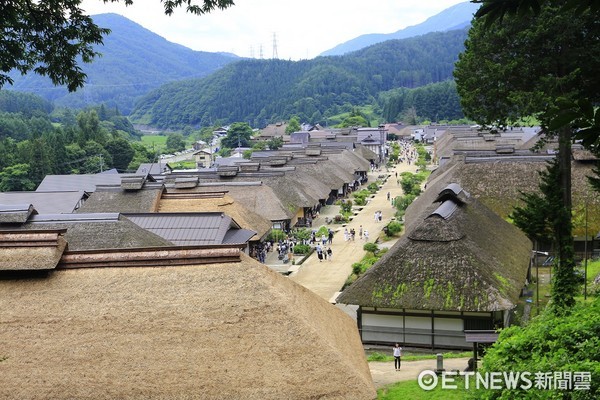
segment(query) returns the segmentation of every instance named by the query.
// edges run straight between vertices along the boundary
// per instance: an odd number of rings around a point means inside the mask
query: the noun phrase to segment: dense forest
[[[141,163],[153,160],[155,156],[140,143],[138,134],[126,117],[121,115],[117,108],[108,108],[103,105],[81,111],[76,114],[70,109],[54,109],[51,103],[35,95],[1,90],[0,95],[0,172],[0,191],[34,190],[44,177],[49,174],[94,173],[113,168],[123,172]]]
[[[371,46],[344,56],[324,57],[297,62],[278,60],[244,60],[232,63],[205,78],[168,83],[144,96],[137,104],[130,117],[132,122],[164,128],[179,129],[185,126],[209,126],[218,121],[225,123],[244,121],[255,127],[263,127],[269,123],[288,119],[295,114],[303,122],[327,124],[328,118],[338,113],[349,105],[371,105],[386,110],[386,120],[391,121],[403,111],[404,104],[417,108],[418,115],[430,120],[462,118],[462,114],[453,85],[446,82],[441,86],[429,84],[450,81],[458,55],[464,48],[467,29],[441,32],[400,40],[394,40]],[[439,95],[445,105],[440,109],[434,106]],[[416,92],[408,90],[426,85],[427,89]],[[380,95],[394,89],[398,91]]]

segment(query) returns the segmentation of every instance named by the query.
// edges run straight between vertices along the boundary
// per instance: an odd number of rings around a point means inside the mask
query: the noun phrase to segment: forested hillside
[[[2,88],[36,93],[51,101],[57,106],[80,108],[95,104],[105,103],[110,107],[117,107],[123,114],[128,114],[139,96],[167,82],[194,77],[203,77],[231,62],[238,61],[238,57],[231,55],[194,51],[178,44],[172,43],[124,17],[116,14],[101,14],[93,17],[95,23],[112,31],[104,40],[104,45],[95,47],[103,55],[90,64],[84,64],[83,68],[88,76],[88,80],[84,88],[69,94],[66,87],[55,87],[48,78],[32,74],[23,77],[17,73],[11,74],[15,85]]]
[[[245,60],[230,64],[206,78],[169,83],[151,92],[140,100],[130,117],[134,123],[151,125],[163,128],[180,128],[187,125],[207,126],[219,121],[225,123],[244,121],[258,127],[296,115],[303,121],[314,123],[326,123],[329,116],[337,114],[348,105],[364,105],[369,104],[388,109],[390,116],[394,111],[385,104],[376,104],[379,93],[400,88],[414,88],[451,79],[454,66],[467,35],[467,28],[441,33],[432,33],[415,38],[387,41],[340,57],[323,57],[297,62],[278,60]],[[430,118],[453,119],[463,117],[457,100],[457,107],[446,107],[444,111],[425,116],[418,110],[419,115]],[[381,96],[384,101],[394,96]]]
[[[2,90],[0,94],[0,170],[0,191],[34,190],[46,174],[95,173],[114,168],[122,172],[137,167],[140,163],[153,160],[156,155],[149,151],[138,140],[139,136],[127,118],[119,113],[117,109],[107,107],[103,105],[91,108],[75,113],[69,109],[53,110],[50,103],[36,95]]]

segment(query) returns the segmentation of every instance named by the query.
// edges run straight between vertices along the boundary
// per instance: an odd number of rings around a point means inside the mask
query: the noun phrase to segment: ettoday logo
[[[443,389],[454,390],[459,388],[459,384],[466,389],[489,389],[493,390],[516,389],[527,390],[533,388],[539,390],[589,390],[591,382],[591,372],[584,372],[580,371],[574,372],[566,371],[544,372],[540,371],[534,372],[488,372],[482,373],[470,371],[465,372],[453,371],[443,372],[439,375],[433,370],[423,370],[418,377],[418,384],[423,390],[430,391],[439,386]],[[463,376],[464,380],[458,378]]]

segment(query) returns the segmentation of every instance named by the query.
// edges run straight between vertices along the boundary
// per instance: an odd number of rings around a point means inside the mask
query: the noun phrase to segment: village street
[[[386,172],[385,168],[369,173],[369,183],[376,181],[379,175],[389,175],[383,186],[355,216],[347,225],[335,224],[325,225],[335,231],[331,247],[333,254],[332,260],[324,260],[320,263],[315,252],[300,265],[291,266],[290,279],[304,286],[328,301],[333,303],[352,270],[352,264],[361,260],[365,254],[363,247],[366,242],[360,239],[358,234],[360,226],[369,233],[369,242],[374,242],[381,233],[382,229],[394,217],[395,209],[387,199],[387,193],[390,192],[390,198],[403,195],[401,187],[397,184],[396,172],[399,177],[402,172],[416,172],[416,166],[400,163]],[[313,227],[317,229],[325,223],[325,217],[333,218],[339,211],[339,206],[331,205],[322,208],[319,217],[313,223]],[[354,228],[356,232],[355,242],[344,240],[344,228],[350,229]],[[380,248],[392,246],[397,239],[380,243]],[[382,211],[382,222],[376,222],[374,217],[376,211]]]
[[[386,171],[384,167],[379,171],[369,173],[369,183],[376,181],[379,175],[388,175],[387,179],[383,186],[346,226],[334,224],[326,225],[325,218],[332,218],[339,213],[339,206],[333,205],[322,208],[319,218],[314,221],[313,227],[317,229],[322,225],[330,227],[335,233],[331,247],[333,254],[332,260],[324,260],[320,263],[315,252],[300,265],[289,266],[293,272],[289,275],[290,279],[304,286],[333,304],[352,269],[352,264],[361,260],[365,254],[363,246],[366,242],[358,237],[358,233],[360,226],[369,232],[369,242],[374,242],[381,233],[384,226],[391,221],[395,213],[395,209],[387,199],[387,192],[391,198],[404,195],[397,181],[396,172],[399,178],[402,172],[410,172],[415,173],[417,168],[414,164],[401,163]],[[424,370],[436,370],[436,359],[403,362],[401,371],[394,371],[393,362],[370,362],[369,366],[375,387],[379,388],[399,381],[416,380],[420,372]],[[464,370],[467,364],[468,358],[444,359],[444,369],[449,370]],[[344,240],[344,228],[350,229],[354,228],[356,232],[355,242]],[[337,306],[356,319],[355,308],[338,304]],[[392,246],[399,238],[379,243],[380,248]],[[376,211],[382,211],[382,222],[376,222],[374,216]],[[391,354],[391,348],[382,352]]]

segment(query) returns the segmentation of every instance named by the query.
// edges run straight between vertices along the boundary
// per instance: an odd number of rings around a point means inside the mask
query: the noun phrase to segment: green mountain
[[[74,93],[68,93],[66,87],[55,87],[49,79],[33,74],[22,76],[18,73],[11,74],[15,84],[2,88],[28,92],[33,92],[51,101],[57,106],[80,108],[93,104],[105,103],[111,107],[118,107],[122,113],[128,114],[139,96],[167,82],[196,77],[203,77],[240,58],[231,54],[194,51],[178,44],[172,43],[126,18],[116,14],[101,14],[93,16],[94,22],[102,27],[108,28],[112,31],[104,40],[104,45],[95,48],[103,55],[90,64],[83,64],[83,69],[88,76],[87,85]]]
[[[280,60],[244,60],[228,65],[205,78],[168,83],[141,98],[129,118],[135,123],[155,126],[161,128],[180,128],[184,126],[208,126],[218,121],[222,123],[244,121],[258,127],[296,115],[303,121],[315,123],[326,122],[328,117],[350,109],[357,105],[376,104],[381,93],[399,88],[415,88],[452,79],[452,72],[459,53],[463,50],[467,33],[465,29],[432,33],[407,39],[386,41],[343,56],[324,57],[296,62]],[[449,107],[454,115],[437,115],[438,119],[452,119],[462,117],[459,107]],[[399,96],[383,96],[398,100]],[[396,110],[386,110],[391,116]],[[447,83],[442,90],[447,93]]]

